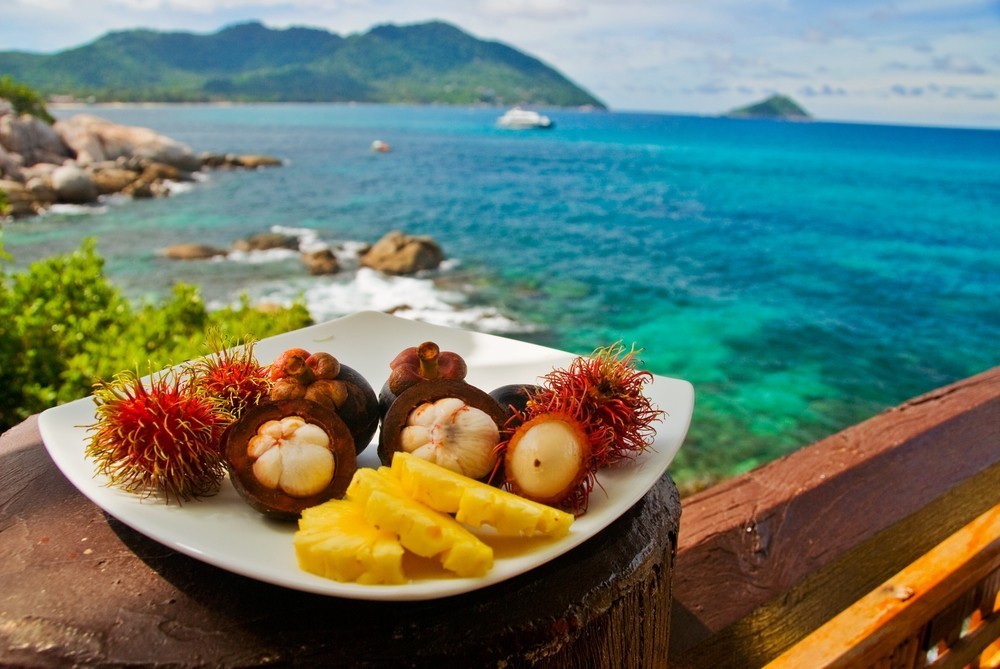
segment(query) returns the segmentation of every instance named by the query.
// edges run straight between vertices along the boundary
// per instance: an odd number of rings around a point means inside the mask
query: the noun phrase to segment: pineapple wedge
[[[559,538],[566,535],[574,519],[572,514],[522,498],[511,493],[461,475],[402,451],[395,453],[389,471],[409,496],[440,512],[453,513],[458,521],[476,527],[490,524],[500,535],[529,537],[539,535]]]
[[[347,499],[363,506],[365,522],[381,530],[395,533],[403,547],[422,557],[437,557],[445,569],[466,577],[484,576],[493,565],[493,550],[454,519],[446,514],[434,510],[410,497],[396,479],[389,474],[388,467],[377,470],[364,468],[356,471],[347,492]]]
[[[363,584],[401,584],[407,581],[402,569],[403,548],[395,534],[371,526],[364,518],[364,507],[355,501],[334,499],[303,511],[293,541],[299,565],[305,571],[342,582],[357,582]]]

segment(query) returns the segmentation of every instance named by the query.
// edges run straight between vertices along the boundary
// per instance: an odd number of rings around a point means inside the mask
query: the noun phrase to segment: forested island
[[[308,26],[274,30],[258,22],[233,25],[210,34],[139,29],[110,32],[88,44],[50,54],[10,51],[0,52],[0,72],[31,85],[45,97],[97,102],[339,102],[583,106],[605,109],[604,103],[541,61],[500,42],[480,40],[447,23],[434,21],[415,25],[380,25],[365,33],[344,36]]]
[[[811,115],[790,97],[783,95],[775,94],[762,101],[732,110],[726,115],[737,118],[770,118],[803,120],[812,119]]]

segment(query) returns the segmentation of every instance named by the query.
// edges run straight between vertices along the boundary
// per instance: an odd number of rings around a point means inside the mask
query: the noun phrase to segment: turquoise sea
[[[77,248],[83,238],[96,237],[110,277],[135,299],[155,299],[176,280],[198,283],[210,304],[225,304],[245,292],[255,299],[290,300],[303,296],[317,321],[363,309],[404,308],[401,315],[502,334],[582,353],[618,340],[641,347],[644,366],[656,373],[688,379],[697,389],[692,431],[671,471],[679,481],[743,472],[924,392],[1000,364],[1000,131],[763,121],[647,114],[545,110],[557,124],[552,131],[508,131],[494,126],[501,109],[346,105],[61,107],[54,114],[94,113],[119,123],[149,127],[202,151],[273,154],[289,161],[284,167],[254,172],[216,172],[162,200],[108,202],[97,208],[59,210],[37,219],[4,225],[4,246],[18,264]],[[275,227],[292,231],[306,243],[341,247],[345,258],[392,229],[435,237],[450,258],[442,270],[427,276],[391,280],[349,264],[337,277],[310,278],[291,253],[243,254],[221,261],[179,263],[158,256],[159,249],[182,240],[222,245]],[[375,138],[393,146],[387,155],[369,150]]]

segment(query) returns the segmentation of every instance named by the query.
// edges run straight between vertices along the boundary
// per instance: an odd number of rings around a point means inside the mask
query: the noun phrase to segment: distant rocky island
[[[764,118],[798,120],[807,120],[813,117],[791,98],[785,95],[775,94],[762,101],[730,111],[727,116],[737,118]]]
[[[306,27],[271,29],[256,21],[229,26],[214,33],[164,32],[142,29],[111,32],[85,45],[50,54],[0,51],[0,71],[31,86],[49,99],[102,102],[349,102],[391,103],[586,106],[605,109],[604,103],[541,61],[502,43],[477,39],[452,25],[435,21],[410,26],[380,25],[366,33],[341,36],[325,30]]]

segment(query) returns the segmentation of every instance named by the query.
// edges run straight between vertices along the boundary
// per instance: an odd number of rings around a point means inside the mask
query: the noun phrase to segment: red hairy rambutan
[[[145,385],[137,374],[127,371],[119,373],[110,381],[101,381],[96,384],[94,394],[97,422],[87,428],[92,434],[86,448],[86,455],[96,463],[98,472],[107,476],[111,485],[117,485],[130,492],[151,495],[159,490],[169,503],[172,498],[179,502],[217,492],[225,473],[225,465],[219,447],[220,438],[230,419],[218,401],[172,370],[151,377]]]
[[[574,359],[566,369],[555,369],[542,378],[542,391],[533,398],[532,413],[571,410],[579,420],[601,435],[592,454],[593,468],[597,469],[637,455],[645,450],[652,444],[655,432],[652,424],[659,419],[662,412],[654,408],[650,400],[643,392],[644,386],[653,379],[651,372],[636,370],[637,351],[633,348],[627,352],[621,342],[596,349],[591,355]]]
[[[643,393],[643,387],[654,378],[649,372],[636,370],[636,349],[628,351],[620,343],[596,349],[590,356],[575,358],[567,368],[554,370],[541,378],[541,384],[528,390],[528,400],[523,410],[515,410],[505,430],[505,437],[497,447],[499,457],[495,475],[502,475],[504,487],[530,498],[580,514],[585,511],[599,469],[640,454],[652,445],[655,433],[652,425],[662,414]],[[551,477],[551,484],[546,484],[545,477]]]
[[[191,364],[189,371],[193,378],[193,382],[221,401],[223,407],[234,419],[239,418],[246,409],[268,399],[272,383],[269,374],[269,367],[259,364],[254,354],[255,341],[247,337],[243,345],[235,346],[229,341],[216,337],[211,343],[215,353],[199,359]]]

